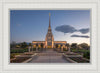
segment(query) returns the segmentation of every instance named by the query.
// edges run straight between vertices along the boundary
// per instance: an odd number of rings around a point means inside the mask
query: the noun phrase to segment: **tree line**
[[[70,44],[68,43],[64,45],[66,46],[71,48],[69,49],[73,49],[71,50],[76,49],[84,49],[89,50],[90,48],[90,46],[86,43],[76,44],[78,43],[74,43]],[[32,46],[32,43],[28,43],[28,44],[25,42],[19,43],[13,42],[10,44],[10,48],[28,48],[28,46]],[[61,44],[56,44],[55,46],[57,49],[59,45],[62,46],[64,46]],[[42,42],[40,45],[42,49],[44,45],[44,44]],[[38,44],[35,45],[38,46]]]

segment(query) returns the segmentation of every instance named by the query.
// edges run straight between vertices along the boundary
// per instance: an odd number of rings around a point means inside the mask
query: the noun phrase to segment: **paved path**
[[[38,53],[37,57],[34,59],[34,58],[28,63],[70,63],[62,57],[62,53],[56,53],[58,52],[51,50],[49,50],[41,53]]]

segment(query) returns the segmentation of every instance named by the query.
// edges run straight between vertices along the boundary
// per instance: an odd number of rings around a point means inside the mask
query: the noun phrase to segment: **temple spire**
[[[51,28],[50,23],[50,18],[51,14],[49,12],[49,28]]]

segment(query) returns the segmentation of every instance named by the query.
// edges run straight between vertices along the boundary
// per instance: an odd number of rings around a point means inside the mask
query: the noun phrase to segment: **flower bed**
[[[18,57],[15,59],[10,61],[10,63],[20,63],[32,57]]]
[[[12,59],[16,57],[18,55],[22,55],[24,53],[11,53],[10,55],[10,59]]]
[[[35,53],[31,52],[25,52],[24,55],[33,55]]]
[[[71,59],[79,63],[89,63],[89,60],[85,59],[81,57],[68,57]]]

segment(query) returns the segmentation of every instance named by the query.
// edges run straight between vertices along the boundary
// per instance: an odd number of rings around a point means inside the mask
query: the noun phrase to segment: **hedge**
[[[28,51],[27,47],[26,49],[12,49],[11,48],[10,53],[21,53],[28,52]]]

